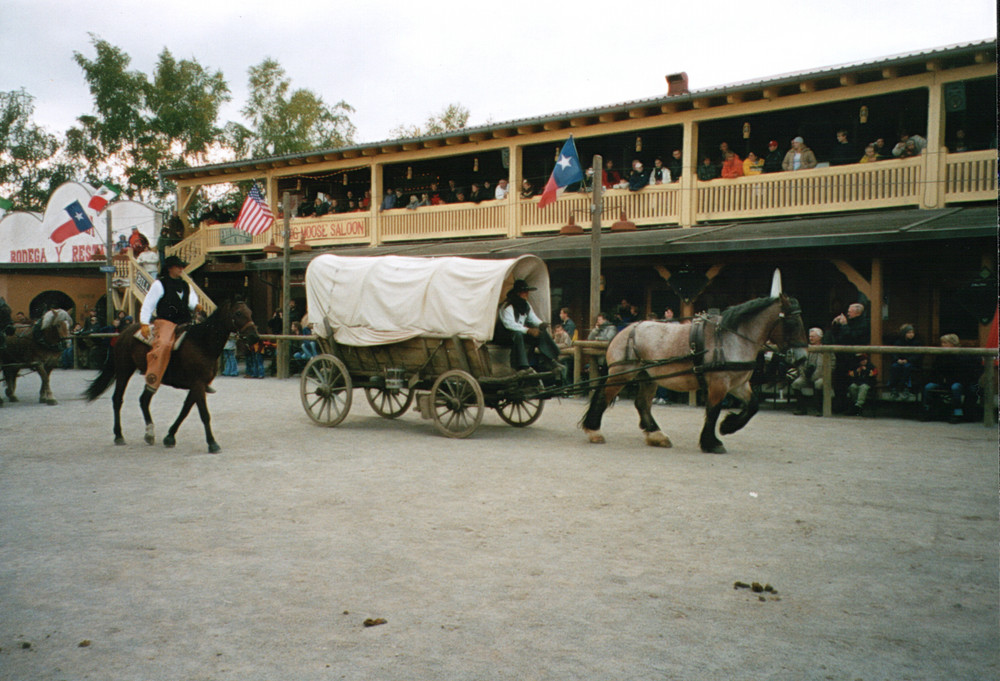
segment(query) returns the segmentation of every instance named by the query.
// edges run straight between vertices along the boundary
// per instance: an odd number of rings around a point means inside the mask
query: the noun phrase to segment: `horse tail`
[[[84,392],[84,395],[89,403],[93,401],[103,394],[115,379],[116,371],[114,351],[112,347],[107,354],[107,358],[104,366],[101,372],[88,386]]]

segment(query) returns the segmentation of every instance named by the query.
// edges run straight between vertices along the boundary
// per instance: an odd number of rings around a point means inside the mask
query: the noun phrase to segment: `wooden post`
[[[823,395],[822,416],[827,417],[832,417],[833,382],[832,379],[833,374],[834,354],[828,354],[824,360],[822,373],[823,385]]]
[[[283,255],[282,278],[282,335],[290,335],[290,323],[289,319],[290,309],[290,199],[289,192],[285,191],[282,198],[283,218]],[[289,378],[289,359],[287,349],[290,343],[286,340],[282,339],[277,341],[276,348],[277,378]]]
[[[106,210],[106,257],[105,264],[108,269],[105,274],[106,282],[106,325],[111,326],[115,315],[114,304],[114,299],[112,287],[112,279],[115,273],[111,268],[113,267],[112,253],[112,215],[110,210]]]
[[[602,180],[603,160],[601,155],[594,155],[592,165],[594,171],[592,183],[593,187],[592,197],[591,248],[590,297],[590,327],[593,328],[596,324],[596,318],[600,308],[601,248],[600,244],[601,232],[601,222],[603,206],[603,187]]]
[[[698,122],[688,120],[683,124],[682,153],[683,172],[679,182],[680,192],[679,215],[679,222],[682,227],[689,227],[695,224],[697,212],[697,174],[698,160],[696,156],[697,148]]]
[[[882,262],[880,258],[873,258],[871,263],[870,300],[870,344],[874,346],[882,345],[883,341],[882,317],[883,291]],[[884,377],[883,368],[883,356],[879,354],[872,358],[872,364],[877,370],[879,375]]]

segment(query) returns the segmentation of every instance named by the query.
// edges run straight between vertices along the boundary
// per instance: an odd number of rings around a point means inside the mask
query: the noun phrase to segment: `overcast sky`
[[[92,112],[90,94],[72,53],[95,57],[89,34],[97,35],[131,55],[131,68],[150,74],[164,46],[177,58],[195,58],[205,67],[223,71],[234,98],[223,110],[220,123],[238,119],[246,97],[247,69],[270,56],[282,64],[295,87],[310,88],[331,104],[343,99],[353,107],[358,142],[382,141],[399,124],[418,124],[453,101],[470,109],[472,126],[661,96],[666,92],[665,74],[686,71],[694,89],[996,37],[995,0],[965,0],[947,3],[927,0],[806,0],[802,2],[705,0],[681,4],[670,0],[626,0],[622,2],[557,2],[515,0],[504,2],[295,0],[291,2],[196,0],[90,0],[0,0],[0,92],[23,88],[36,98],[35,121],[53,132],[64,132],[79,115]]]

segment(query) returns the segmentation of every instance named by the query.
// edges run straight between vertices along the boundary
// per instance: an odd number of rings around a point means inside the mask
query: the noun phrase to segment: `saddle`
[[[176,351],[180,347],[184,340],[189,329],[190,323],[177,325],[175,332],[175,340],[172,347],[172,351]],[[135,333],[134,337],[145,345],[152,347],[151,339],[143,335],[141,326]]]

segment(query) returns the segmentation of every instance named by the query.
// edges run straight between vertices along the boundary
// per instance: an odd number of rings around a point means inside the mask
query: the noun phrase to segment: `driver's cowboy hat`
[[[516,294],[527,291],[534,291],[538,288],[529,286],[525,279],[515,279],[511,291],[512,293]]]
[[[163,270],[168,270],[172,267],[179,267],[184,268],[189,264],[184,261],[179,257],[175,255],[172,255],[165,258],[163,265]]]

